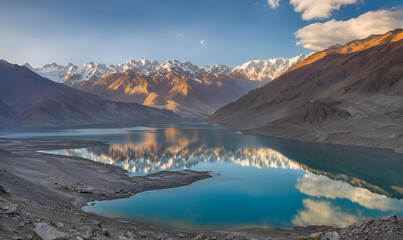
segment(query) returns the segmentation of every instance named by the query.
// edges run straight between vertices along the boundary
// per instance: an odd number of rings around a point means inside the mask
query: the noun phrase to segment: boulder
[[[373,219],[371,218],[369,219],[368,219],[360,223],[359,225],[361,229],[365,229],[376,220]]]
[[[15,214],[16,213],[18,209],[18,205],[14,206],[9,207],[7,211],[6,210],[6,214]]]
[[[96,190],[94,187],[85,186],[78,188],[77,192],[78,191],[80,193],[85,193],[94,194]]]
[[[6,204],[4,204],[0,203],[0,209],[4,210],[8,210],[9,208],[10,207]]]
[[[320,240],[323,235],[323,233],[321,232],[318,232],[311,234],[309,238],[313,240]]]
[[[37,226],[35,227],[34,232],[40,239],[47,240],[66,240],[70,239],[68,234],[57,230],[56,228],[52,227],[46,223],[42,222],[35,225]]]
[[[0,194],[5,195],[9,195],[9,191],[4,188],[4,187],[0,185]]]
[[[65,223],[59,222],[56,224],[56,227],[60,229],[63,228],[64,228],[65,225],[63,224]]]
[[[104,227],[102,230],[102,235],[106,236],[110,236],[110,234],[109,230]]]
[[[327,232],[325,235],[328,240],[339,240],[341,239],[340,235],[336,232]]]
[[[158,233],[154,235],[154,239],[158,240],[162,240],[167,238],[167,235],[164,233]]]
[[[208,238],[208,236],[207,235],[203,233],[199,233],[196,237],[192,238],[195,240],[200,240]]]
[[[380,220],[385,221],[390,221],[398,219],[397,218],[397,216],[393,214],[391,215],[389,215],[381,217]]]

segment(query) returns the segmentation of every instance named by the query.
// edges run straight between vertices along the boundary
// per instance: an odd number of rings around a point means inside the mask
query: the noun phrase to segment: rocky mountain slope
[[[166,108],[185,116],[199,116],[211,114],[220,107],[246,93],[252,89],[263,85],[263,82],[259,82],[246,80],[238,80],[231,77],[228,67],[222,66],[213,66],[207,71],[189,63],[183,63],[176,61],[172,61],[162,64],[158,71],[148,75],[144,75],[134,71],[128,70],[122,73],[116,73],[110,74],[101,78],[97,81],[86,81],[71,85],[75,88],[96,94],[105,99],[122,101],[127,102],[135,102],[146,105],[155,107]]]
[[[233,125],[252,128],[257,128],[247,131],[254,133],[313,141],[331,142],[335,143],[393,148],[402,151],[403,131],[402,123],[403,109],[403,30],[397,29],[382,35],[373,35],[365,39],[353,41],[342,46],[336,45],[312,55],[292,68],[286,73],[262,87],[250,92],[236,101],[229,104],[218,110],[208,121],[216,123]]]
[[[173,112],[145,106],[135,103],[126,103],[103,100],[97,96],[74,89],[63,84],[53,82],[36,74],[27,68],[22,66],[11,64],[1,59],[0,64],[0,105],[1,118],[0,119],[0,126],[17,125],[52,125],[103,122],[107,122],[138,119],[143,118],[160,118],[177,117]]]
[[[169,60],[161,64],[143,58],[138,61],[130,60],[123,64],[113,65],[95,64],[91,62],[86,64],[82,68],[71,64],[64,66],[53,63],[34,69],[27,63],[26,66],[40,75],[57,82],[62,82],[75,88],[97,94],[103,99],[130,102],[135,102],[149,106],[169,109],[185,116],[201,116],[211,114],[220,107],[236,99],[245,94],[250,90],[261,86],[286,71],[291,67],[305,59],[307,55],[302,55],[289,59],[273,59],[248,62],[234,69],[224,65],[218,65],[199,67],[188,62],[173,61]]]
[[[0,100],[0,126],[8,127],[12,127],[16,125],[16,115],[12,109],[8,106],[2,102]]]

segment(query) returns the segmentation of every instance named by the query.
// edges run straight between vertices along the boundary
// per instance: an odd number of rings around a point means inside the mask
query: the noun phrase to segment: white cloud
[[[295,35],[299,40],[297,44],[309,49],[318,51],[328,47],[335,43],[343,44],[352,41],[352,40],[365,38],[372,34],[382,34],[386,32],[403,26],[403,8],[394,8],[396,9],[386,10],[370,11],[361,15],[358,17],[343,21],[331,20],[324,23],[313,23],[297,31]]]
[[[279,5],[280,0],[267,0],[268,3],[270,7],[274,9],[278,7]]]
[[[359,0],[290,0],[290,4],[294,6],[294,10],[297,12],[302,12],[302,18],[305,20],[318,19],[322,19],[330,17],[333,10],[339,10],[341,6],[355,4],[359,2]]]
[[[206,42],[205,41],[204,39],[200,41],[201,46],[202,45]]]

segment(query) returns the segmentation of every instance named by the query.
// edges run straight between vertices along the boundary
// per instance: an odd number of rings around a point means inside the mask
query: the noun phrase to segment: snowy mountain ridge
[[[246,78],[252,80],[256,80],[260,81],[265,80],[272,80],[284,73],[293,66],[306,59],[308,55],[303,54],[292,58],[284,59],[286,58],[279,58],[264,60],[253,60],[245,63],[233,69],[231,73],[239,78]]]
[[[149,75],[164,76],[172,71],[185,73],[191,79],[200,82],[201,79],[210,74],[216,77],[222,74],[231,76],[240,79],[254,80],[255,81],[272,80],[286,71],[291,67],[305,59],[307,55],[303,54],[292,58],[287,59],[281,58],[262,60],[255,60],[247,62],[233,69],[225,65],[218,64],[209,66],[199,67],[189,62],[181,62],[177,60],[168,60],[161,64],[156,61],[152,62],[144,58],[137,60],[129,60],[122,64],[113,65],[97,64],[93,62],[87,63],[80,67],[70,63],[66,65],[59,65],[55,63],[47,64],[42,67],[36,68],[31,67],[28,63],[24,65],[31,70],[44,77],[56,82],[64,83],[70,85],[89,80],[96,81],[102,77],[114,73],[121,73],[130,70],[139,75],[145,76]]]

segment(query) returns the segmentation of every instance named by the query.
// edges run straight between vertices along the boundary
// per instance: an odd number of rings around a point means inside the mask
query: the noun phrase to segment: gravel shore
[[[86,212],[81,210],[88,202],[129,197],[144,191],[182,186],[211,177],[210,172],[197,172],[188,170],[173,172],[165,171],[141,177],[130,177],[124,169],[78,157],[64,156],[38,152],[40,150],[75,148],[105,144],[101,142],[58,139],[20,139],[0,138],[0,239],[155,239],[159,240],[166,239],[403,239],[403,219],[395,216],[389,216],[379,220],[370,220],[352,225],[344,229],[337,229],[326,226],[295,227],[294,229],[244,229],[221,232],[192,231],[151,226],[135,222],[109,218]]]

